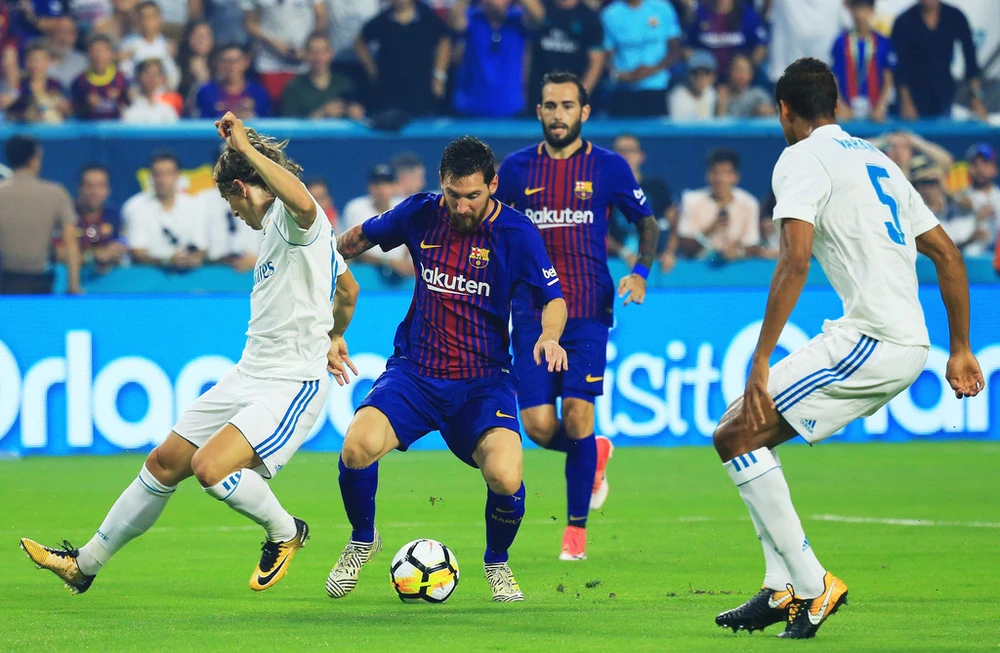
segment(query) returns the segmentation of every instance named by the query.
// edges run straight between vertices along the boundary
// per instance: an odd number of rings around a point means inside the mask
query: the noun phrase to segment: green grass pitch
[[[65,539],[82,546],[116,497],[138,472],[141,456],[34,458],[0,463],[0,571],[0,651],[231,651],[239,649],[400,651],[756,651],[801,648],[817,651],[997,650],[1000,640],[1000,443],[834,444],[785,447],[781,457],[795,503],[820,560],[850,585],[850,602],[822,628],[815,642],[784,642],[773,638],[781,628],[737,636],[713,626],[714,615],[743,601],[759,589],[763,568],[761,553],[743,504],[710,448],[652,449],[618,447],[609,469],[611,493],[603,513],[591,513],[587,562],[557,561],[564,521],[562,457],[538,450],[526,453],[527,514],[510,561],[527,599],[523,604],[493,604],[482,571],[484,486],[479,475],[444,452],[392,453],[381,465],[378,522],[386,548],[362,573],[357,591],[337,603],[325,597],[324,579],[349,534],[337,486],[336,454],[301,453],[273,483],[282,504],[309,522],[313,535],[279,586],[257,595],[246,584],[257,560],[261,535],[254,525],[202,493],[191,479],[181,486],[154,529],[118,553],[85,596],[70,596],[50,572],[36,570],[16,545],[22,535],[53,545]],[[455,595],[444,605],[403,605],[388,583],[388,564],[397,547],[420,536],[440,539],[456,552],[463,574]]]

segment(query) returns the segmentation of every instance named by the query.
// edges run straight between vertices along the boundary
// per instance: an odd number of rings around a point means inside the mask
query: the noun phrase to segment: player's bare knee
[[[502,495],[514,495],[519,489],[522,482],[522,476],[519,469],[498,470],[494,473],[488,475],[484,473],[487,484],[494,493]]]
[[[565,400],[563,407],[563,425],[569,438],[575,440],[584,438],[594,433],[594,405],[582,400]]]
[[[160,447],[156,447],[149,453],[144,465],[157,481],[167,486],[174,486],[188,475],[189,466],[186,460],[178,460]]]
[[[191,468],[194,476],[203,487],[210,487],[220,482],[233,471],[206,453],[204,449],[199,449],[194,455],[191,460]]]
[[[533,418],[529,417],[523,419],[524,428],[526,433],[531,440],[540,446],[545,446],[553,439],[558,431],[559,425],[559,421],[554,416],[551,418]]]
[[[345,466],[351,469],[361,469],[369,466],[377,460],[379,452],[377,447],[372,446],[368,439],[362,436],[349,432],[341,451],[341,458]]]

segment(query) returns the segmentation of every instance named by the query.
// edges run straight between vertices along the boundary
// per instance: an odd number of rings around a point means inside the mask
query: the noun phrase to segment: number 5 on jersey
[[[905,238],[900,225],[898,213],[898,206],[896,200],[891,196],[885,192],[880,182],[882,178],[889,178],[889,174],[885,168],[871,164],[866,165],[870,180],[880,201],[889,208],[892,216],[892,222],[884,222],[889,238],[895,243],[899,245],[905,245]]]

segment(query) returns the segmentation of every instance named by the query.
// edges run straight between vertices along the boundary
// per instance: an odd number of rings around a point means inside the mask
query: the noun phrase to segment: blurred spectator
[[[194,101],[197,91],[204,84],[211,80],[211,56],[214,45],[214,35],[209,23],[205,21],[195,21],[188,24],[181,39],[177,61],[180,72],[180,80],[178,91],[184,101],[185,107],[189,107]]]
[[[976,115],[985,119],[986,111],[982,98],[979,67],[969,23],[960,10],[939,0],[920,0],[917,4],[900,15],[893,26],[892,41],[899,59],[899,65],[896,73],[900,99],[900,113],[902,118],[909,120],[945,116],[950,117],[957,87],[950,70],[955,46],[961,46],[965,65],[965,75],[973,95],[970,107]]]
[[[769,0],[767,4],[770,13],[764,17],[770,19],[771,31],[767,72],[771,82],[775,83],[787,67],[799,58],[811,57],[828,62],[833,42],[842,31],[849,26],[849,20],[843,0]]]
[[[104,34],[109,36],[119,43],[129,36],[138,32],[138,16],[136,10],[139,0],[112,0],[113,13],[107,18],[95,24],[92,30],[92,34]]]
[[[55,23],[48,41],[51,62],[49,74],[59,82],[63,90],[67,93],[75,80],[86,70],[88,65],[87,58],[84,54],[76,49],[78,34],[76,23],[71,17],[60,17]]]
[[[215,43],[232,43],[242,46],[247,46],[249,38],[245,28],[245,21],[242,6],[242,0],[209,0],[208,6],[209,14],[209,20]]]
[[[694,18],[687,32],[687,46],[692,49],[704,49],[712,53],[722,74],[722,81],[726,81],[732,58],[737,54],[744,54],[750,57],[755,69],[763,62],[767,54],[768,32],[759,15],[755,10],[751,1],[745,0],[710,0],[698,3]]]
[[[249,60],[243,49],[239,45],[231,44],[220,47],[216,55],[217,79],[204,84],[198,91],[195,103],[198,116],[205,118],[221,118],[227,111],[231,111],[238,117],[244,120],[256,117],[267,117],[271,115],[271,105],[269,96],[263,88],[254,82],[247,79],[246,74],[249,67]]]
[[[90,37],[88,44],[88,69],[72,84],[71,95],[75,117],[85,120],[100,120],[119,119],[122,111],[127,103],[128,85],[124,76],[117,68],[114,63],[115,54],[111,38],[105,35],[100,34]]]
[[[603,72],[606,62],[603,28],[599,15],[579,0],[544,0],[545,16],[539,29],[533,34],[532,67],[528,105],[538,104],[542,76],[551,71],[567,71],[579,76],[589,93],[593,92]]]
[[[717,87],[718,103],[717,115],[741,118],[764,116],[771,116],[775,114],[774,99],[763,88],[751,86],[753,78],[753,64],[747,55],[737,53],[731,60],[728,83]]]
[[[48,294],[52,292],[53,276],[51,269],[50,251],[53,234],[60,227],[67,260],[68,292],[75,294],[80,293],[80,254],[75,232],[76,217],[70,196],[63,186],[39,179],[42,161],[42,149],[38,141],[29,136],[14,135],[6,143],[5,150],[7,163],[13,170],[12,176],[0,183],[0,294]]]
[[[996,184],[998,173],[998,159],[996,149],[986,143],[980,143],[972,146],[966,154],[970,184],[957,198],[960,207],[973,213],[980,227],[986,230],[990,235],[990,242],[995,241],[1000,230],[1000,188]]]
[[[153,188],[152,192],[140,192],[128,200],[122,208],[123,224],[127,243],[134,263],[152,265],[177,270],[188,270],[200,267],[205,259],[207,240],[203,203],[188,195],[177,193],[177,186],[180,176],[180,162],[174,154],[167,152],[157,152],[151,157],[150,168]]]
[[[613,150],[625,159],[649,202],[650,208],[659,223],[660,231],[660,241],[657,249],[661,270],[666,273],[674,268],[678,241],[676,229],[677,225],[677,210],[673,203],[672,193],[668,184],[662,179],[644,176],[642,167],[646,160],[646,155],[638,138],[631,134],[621,134],[613,141]],[[619,210],[615,209],[608,227],[608,253],[622,259],[632,268],[636,260],[636,254],[625,244],[631,236],[631,227]]]
[[[313,178],[305,181],[305,185],[309,191],[323,210],[331,226],[340,233],[338,224],[339,216],[327,183],[326,181],[320,178]]]
[[[309,67],[306,73],[298,76],[287,85],[281,99],[281,115],[289,117],[306,117],[314,119],[331,118],[348,118],[361,121],[365,115],[365,108],[357,102],[352,81],[347,76],[331,72],[331,63],[333,59],[333,52],[329,39],[328,33],[324,30],[311,35],[307,41],[304,56]]]
[[[923,155],[936,165],[942,176],[950,170],[954,162],[952,155],[942,147],[912,132],[900,131],[881,135],[871,140],[874,145],[884,151],[889,158],[898,165],[907,178],[912,180],[912,171],[915,155]]]
[[[306,72],[308,65],[303,61],[306,42],[312,32],[326,30],[328,14],[326,0],[243,0],[246,31],[255,43],[255,68],[265,89],[273,102],[278,102],[286,85],[299,74]]]
[[[235,271],[241,273],[254,269],[260,247],[261,232],[255,230],[234,215],[228,201],[222,197],[217,188],[210,188],[198,194],[194,199],[202,204],[207,231],[207,247],[206,256],[207,262],[226,265]]]
[[[423,192],[426,188],[426,170],[423,162],[418,155],[412,152],[403,152],[394,156],[391,161],[391,166],[394,171],[398,195],[405,198],[417,193]]]
[[[378,14],[380,10],[381,0],[329,0],[328,6],[330,17],[331,43],[334,50],[336,59],[346,61],[354,61],[355,57],[354,44],[364,25]]]
[[[110,178],[108,169],[101,164],[90,164],[83,167],[80,172],[76,210],[78,217],[75,229],[82,257],[84,262],[93,264],[97,272],[104,273],[121,263],[127,251],[121,237],[121,216],[118,208],[108,203],[110,195]],[[66,261],[66,250],[57,242],[57,255],[60,261]]]
[[[467,116],[498,117],[514,116],[524,111],[527,105],[525,59],[529,41],[529,31],[538,25],[544,13],[540,0],[522,0],[523,7],[513,6],[512,0],[482,0],[480,7],[469,9],[469,0],[456,0],[451,10],[451,27],[453,31],[464,36],[464,42],[457,50],[456,57],[460,62],[456,75],[454,94],[454,107],[457,113]]]
[[[708,157],[707,188],[685,192],[682,197],[678,229],[680,253],[685,256],[713,259],[720,256],[723,260],[739,260],[754,252],[760,241],[758,201],[749,193],[737,187],[740,179],[740,157],[735,151],[720,149],[712,152]]]
[[[123,113],[123,122],[138,124],[168,124],[176,122],[180,116],[176,106],[179,101],[176,93],[170,93],[175,96],[172,100],[162,90],[165,83],[165,78],[162,61],[154,58],[141,61],[138,65],[136,72],[136,80],[137,92],[132,103]]]
[[[943,185],[941,170],[931,161],[922,155],[916,155],[914,159],[912,182],[922,199],[963,254],[979,255],[985,252],[993,243],[990,232],[980,224],[972,212],[964,209],[948,195]]]
[[[760,205],[760,217],[759,221],[760,239],[757,253],[761,258],[774,259],[778,258],[780,247],[780,234],[773,218],[773,212],[777,201],[773,191],[769,190],[767,195]]]
[[[111,0],[68,0],[70,16],[79,27],[84,35],[88,35],[93,26],[110,17],[113,12],[113,8]]]
[[[676,86],[669,96],[669,113],[672,119],[684,121],[712,119],[716,115],[718,99],[715,86],[717,64],[712,54],[704,49],[693,52],[688,61],[688,78],[685,84]]]
[[[418,0],[393,0],[391,6],[366,23],[355,41],[355,52],[366,73],[373,90],[370,113],[393,109],[401,110],[409,116],[418,117],[435,113],[436,104],[445,94],[451,47],[446,25],[427,5]]]
[[[25,75],[21,82],[18,100],[8,108],[8,117],[14,120],[35,123],[60,123],[71,115],[71,106],[58,81],[49,75],[51,61],[47,47],[41,41],[35,41],[26,49],[25,60]]]
[[[200,20],[204,15],[204,8],[201,0],[155,0],[161,11],[164,23],[163,30],[165,36],[176,44],[179,40],[186,24],[193,20]]]
[[[13,3],[18,8],[14,25],[14,31],[22,41],[29,41],[40,36],[49,36],[58,18],[62,16],[70,16],[66,2],[59,0],[21,0]]]
[[[681,30],[676,13],[672,6],[663,0],[616,0],[602,11],[601,16],[604,32],[604,46],[612,61],[612,77],[615,87],[609,110],[612,116],[622,117],[637,116],[660,116],[666,113],[666,93],[670,78],[669,69],[682,59]]]
[[[369,218],[386,212],[396,204],[396,194],[395,177],[390,166],[380,163],[371,170],[368,180],[368,194],[351,200],[344,206],[342,231],[344,232],[362,223]],[[387,281],[397,282],[404,278],[413,276],[414,272],[410,258],[405,248],[398,248],[387,253],[377,247],[369,250],[358,258],[359,261],[376,266]]]
[[[120,57],[122,72],[130,79],[134,80],[137,75],[136,67],[140,62],[152,59],[160,60],[165,77],[165,85],[172,90],[176,90],[181,77],[172,55],[170,46],[162,33],[163,21],[159,6],[152,0],[145,0],[136,8],[139,29],[137,34],[130,35],[124,40]]]
[[[840,93],[838,115],[841,120],[870,119],[880,123],[886,119],[888,108],[893,96],[893,71],[897,64],[897,58],[890,40],[872,30],[875,0],[849,0],[854,28],[841,34],[834,43],[832,51],[832,69],[837,79]]]

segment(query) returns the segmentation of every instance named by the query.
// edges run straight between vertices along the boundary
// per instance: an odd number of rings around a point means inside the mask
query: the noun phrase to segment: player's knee
[[[563,411],[563,424],[566,430],[567,436],[572,439],[577,439],[584,438],[594,433],[594,414],[593,405],[583,401],[567,401],[564,402]]]
[[[746,443],[747,439],[745,430],[733,419],[722,419],[713,434],[713,444],[722,462],[727,462],[737,455],[747,452]]]
[[[507,496],[515,494],[520,488],[522,481],[522,477],[520,469],[502,470],[497,473],[489,475],[486,480],[489,487],[494,493]]]
[[[177,484],[187,476],[189,467],[186,460],[178,460],[160,447],[156,447],[149,454],[145,462],[145,466],[157,481],[169,487]]]
[[[526,433],[531,440],[540,446],[545,446],[554,438],[559,428],[559,420],[553,416],[552,418],[529,418],[523,419],[523,425]]]
[[[345,466],[352,469],[361,469],[369,466],[377,460],[379,452],[376,447],[371,447],[364,437],[350,437],[355,434],[349,433],[343,445],[341,452],[341,458]]]
[[[229,475],[233,471],[212,457],[206,454],[204,449],[199,449],[194,455],[191,460],[191,469],[195,477],[203,487],[210,487],[219,483]]]

